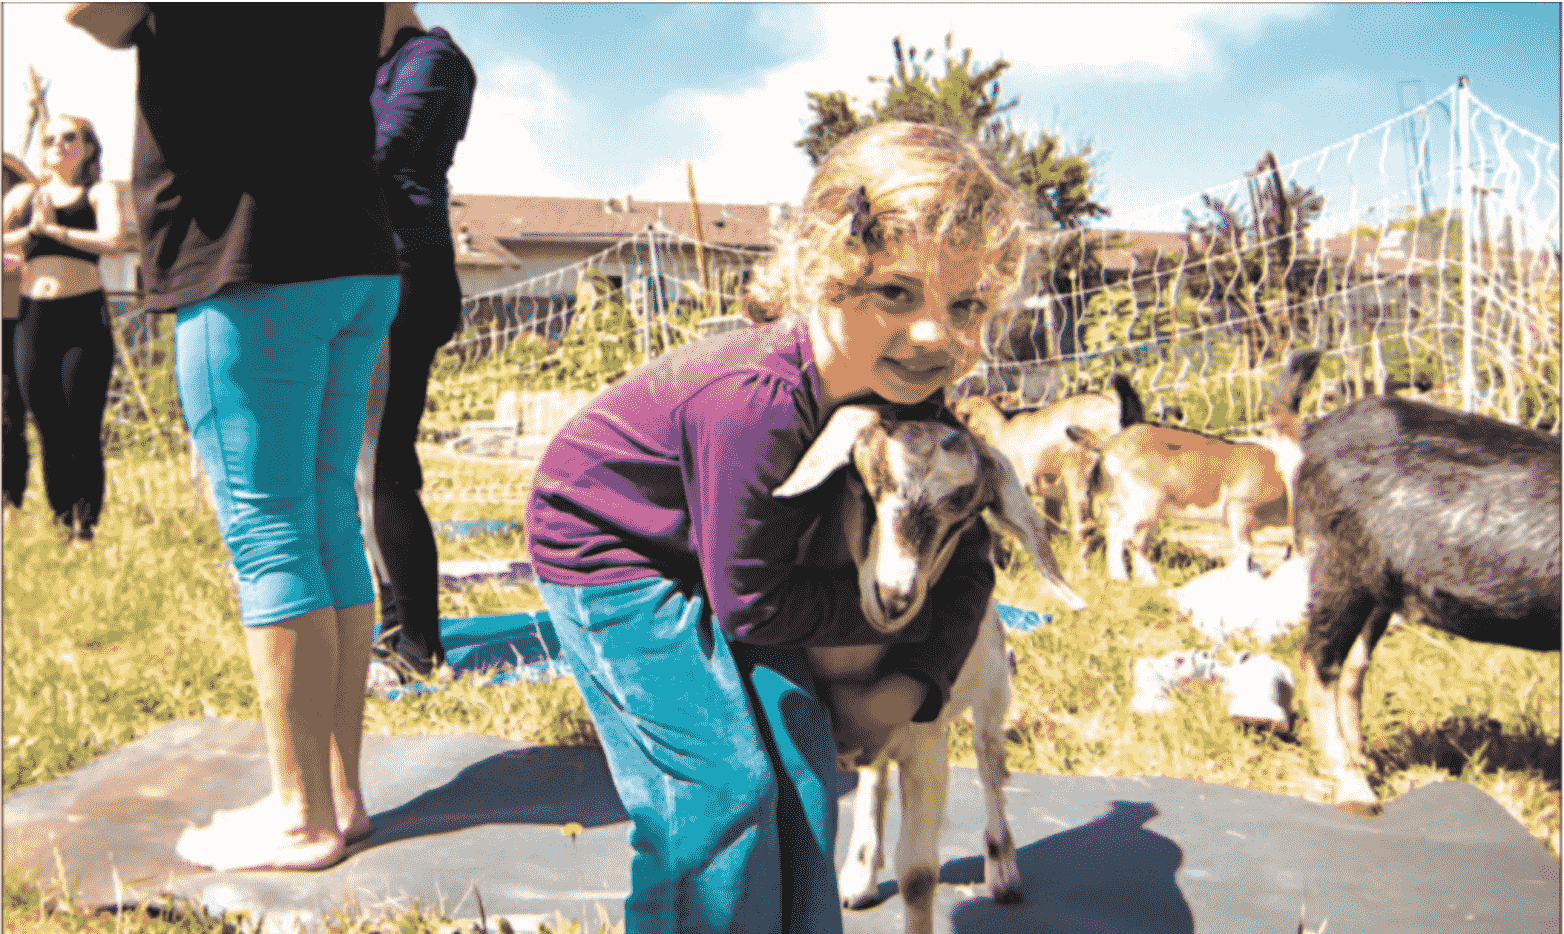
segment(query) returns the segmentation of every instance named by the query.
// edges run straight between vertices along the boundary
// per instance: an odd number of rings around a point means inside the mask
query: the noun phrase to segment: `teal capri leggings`
[[[843,929],[834,871],[834,845],[838,804],[835,753],[828,713],[815,696],[802,653],[727,642],[707,611],[703,596],[687,594],[675,580],[651,578],[591,588],[539,583],[561,645],[600,736],[618,793],[631,819],[631,893],[625,904],[626,934],[839,934]]]
[[[365,557],[354,488],[355,469],[362,445],[369,385],[376,358],[397,308],[400,280],[395,276],[359,276],[288,284],[231,283],[210,298],[179,309],[175,334],[177,379],[186,421],[214,494],[219,528],[237,569],[241,618],[245,626],[266,626],[326,607],[344,608],[374,601],[373,582]]]

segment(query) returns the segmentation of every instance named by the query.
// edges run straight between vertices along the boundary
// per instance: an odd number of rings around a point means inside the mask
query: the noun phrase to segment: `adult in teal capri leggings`
[[[215,868],[314,868],[340,860],[344,846],[371,831],[357,774],[365,679],[370,654],[375,594],[357,514],[354,478],[363,438],[370,377],[398,303],[399,279],[393,276],[357,276],[280,285],[231,284],[210,298],[179,309],[175,333],[176,367],[182,404],[197,453],[208,474],[221,533],[234,558],[241,615],[263,704],[294,698],[293,708],[265,718],[274,778],[274,795],[249,808],[217,814],[209,826],[187,830],[178,847],[184,859]],[[295,789],[305,805],[302,809],[283,803]]]
[[[385,17],[384,4],[114,4],[74,4],[65,17],[111,48],[136,48],[136,131],[131,180],[139,233],[144,312],[176,314],[176,366],[184,415],[210,481],[219,525],[238,576],[241,623],[255,681],[272,782],[271,794],[251,806],[214,814],[209,824],[186,829],[175,850],[190,863],[216,869],[320,869],[343,859],[348,844],[372,832],[358,780],[365,684],[375,614],[373,581],[364,554],[354,488],[374,363],[397,307],[399,280],[394,240],[373,153],[375,120],[370,103]]]

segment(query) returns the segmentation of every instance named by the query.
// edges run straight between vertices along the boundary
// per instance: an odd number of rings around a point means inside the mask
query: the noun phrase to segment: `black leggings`
[[[15,338],[16,371],[22,397],[39,431],[46,496],[57,522],[74,530],[78,538],[91,540],[103,503],[105,483],[101,430],[114,354],[106,297],[101,290],[53,301],[23,298]]]
[[[6,502],[17,508],[21,507],[27,483],[30,460],[25,428],[26,424],[26,406],[23,400],[16,372],[15,337],[18,319],[3,319],[3,349],[0,353],[0,365],[3,369],[3,434],[0,438],[0,489]]]
[[[398,311],[389,333],[389,381],[377,447],[374,495],[374,534],[390,580],[381,580],[381,632],[401,627],[381,643],[422,675],[445,660],[439,632],[437,548],[428,516],[421,502],[422,473],[415,446],[426,401],[430,367],[439,348],[450,339],[460,317],[461,293],[454,265],[454,254],[448,249],[419,250],[403,257],[402,288]]]

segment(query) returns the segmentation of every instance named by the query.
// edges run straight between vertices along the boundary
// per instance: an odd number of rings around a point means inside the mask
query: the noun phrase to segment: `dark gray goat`
[[[1473,640],[1537,650],[1560,649],[1561,439],[1485,417],[1391,396],[1358,399],[1300,431],[1301,459],[1296,478],[1295,532],[1304,555],[1311,560],[1308,623],[1301,651],[1303,700],[1335,781],[1337,806],[1358,813],[1378,813],[1380,804],[1362,768],[1361,698],[1366,667],[1393,613],[1414,609],[1424,624]]]

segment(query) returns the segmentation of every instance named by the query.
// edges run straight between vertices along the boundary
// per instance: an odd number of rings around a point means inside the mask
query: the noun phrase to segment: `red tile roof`
[[[487,266],[516,265],[519,261],[512,251],[527,242],[609,246],[660,222],[664,227],[685,236],[692,236],[689,202],[652,201],[622,197],[599,199],[523,196],[453,194],[451,212],[452,234],[458,245],[458,262],[462,265]],[[712,244],[749,247],[771,246],[770,208],[766,205],[701,202],[699,208],[705,242]],[[471,237],[470,252],[461,252],[463,227]]]

